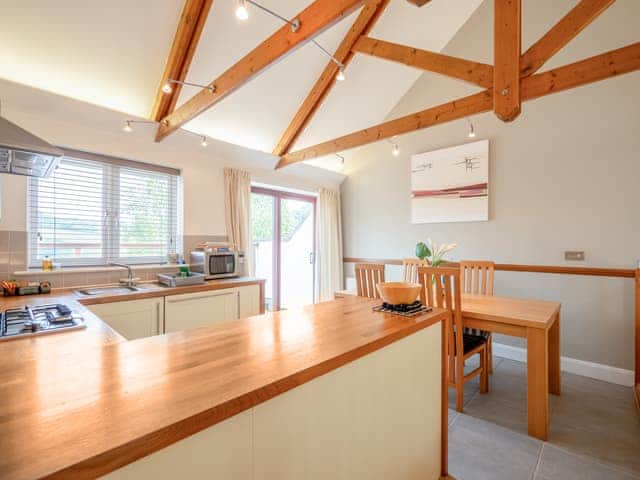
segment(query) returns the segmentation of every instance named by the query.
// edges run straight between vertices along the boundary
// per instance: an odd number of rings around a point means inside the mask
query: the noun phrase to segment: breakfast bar
[[[446,391],[442,383],[442,337],[448,313],[439,309],[410,318],[372,311],[379,301],[354,297],[126,342],[68,293],[60,296],[85,315],[88,325],[85,330],[0,342],[0,353],[6,364],[0,375],[0,395],[6,404],[0,422],[0,478],[8,480],[44,478],[178,478],[201,478],[213,470],[221,478],[386,478],[437,478],[446,473]]]

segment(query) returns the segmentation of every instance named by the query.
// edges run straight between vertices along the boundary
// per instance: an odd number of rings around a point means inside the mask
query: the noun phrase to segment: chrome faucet
[[[128,277],[126,280],[122,279],[120,279],[120,284],[128,287],[132,287],[136,286],[137,282],[137,279],[133,277],[133,273],[131,268],[129,265],[113,262],[112,262],[108,265],[113,266],[115,266],[127,269],[128,273]]]

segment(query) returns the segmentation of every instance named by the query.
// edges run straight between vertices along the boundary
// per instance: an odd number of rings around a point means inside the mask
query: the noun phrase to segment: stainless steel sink
[[[85,289],[75,290],[81,294],[90,296],[112,294],[123,294],[141,291],[145,289],[140,286],[107,286],[105,287],[98,287]]]

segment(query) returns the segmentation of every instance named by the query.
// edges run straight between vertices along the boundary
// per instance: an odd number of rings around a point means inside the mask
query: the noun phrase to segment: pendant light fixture
[[[152,121],[148,120],[125,120],[123,128],[123,131],[130,134],[133,130],[132,124],[150,124],[157,125],[157,122]],[[191,135],[197,136],[200,140],[200,145],[204,148],[208,146],[208,142],[209,138],[207,136],[187,130],[181,130],[184,132]]]
[[[393,146],[391,152],[394,157],[398,157],[400,154],[400,150],[399,145],[395,142],[396,136],[394,136],[390,138],[392,139],[386,139],[387,142]]]
[[[469,127],[468,138],[475,138],[476,136],[475,129],[474,131],[474,126],[470,118],[467,118],[467,123],[468,121]]]
[[[235,14],[238,19],[244,21],[248,19],[249,15],[245,0],[238,0],[238,4],[235,11]]]
[[[300,19],[296,17],[292,20],[289,20],[281,15],[253,0],[237,0],[237,4],[235,14],[237,18],[243,21],[247,20],[249,17],[249,12],[247,6],[249,4],[254,6],[285,23],[290,25],[292,32],[297,32],[301,25]],[[310,41],[320,50],[326,55],[338,66],[339,70],[336,76],[336,80],[340,81],[344,81],[346,77],[344,73],[345,65],[336,58],[328,51],[317,42],[314,38],[310,38]]]
[[[172,84],[176,84],[192,86],[197,87],[208,90],[212,93],[215,93],[216,89],[215,85],[204,85],[190,82],[186,81],[182,81],[173,79],[168,79],[166,83],[163,85],[162,89],[163,93],[167,94],[171,94],[173,90]]]
[[[123,127],[123,131],[127,133],[131,133],[133,131],[132,124],[155,124],[155,122],[146,120],[126,120]]]

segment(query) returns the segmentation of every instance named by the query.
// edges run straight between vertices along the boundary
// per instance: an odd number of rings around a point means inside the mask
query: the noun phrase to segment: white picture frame
[[[411,170],[411,221],[414,224],[489,221],[489,140],[481,140],[475,142],[413,155],[410,160]]]

